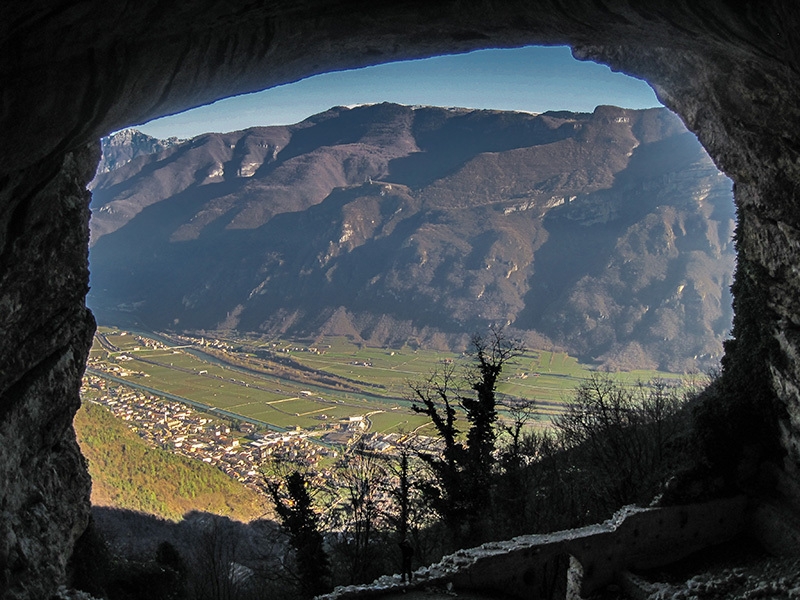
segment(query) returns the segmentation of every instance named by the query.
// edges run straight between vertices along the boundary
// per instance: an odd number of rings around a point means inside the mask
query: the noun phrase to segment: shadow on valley
[[[253,521],[246,524],[209,513],[189,512],[178,522],[161,519],[141,512],[94,506],[89,526],[77,544],[69,566],[73,586],[99,598],[120,599],[235,599],[273,597],[286,593],[290,586],[278,576],[280,563],[287,551],[287,545],[278,525],[271,521]]]

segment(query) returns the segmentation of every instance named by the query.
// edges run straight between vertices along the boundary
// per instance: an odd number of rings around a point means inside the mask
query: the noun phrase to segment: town
[[[228,420],[196,409],[181,402],[154,395],[88,372],[83,380],[82,395],[83,399],[105,406],[147,442],[173,452],[211,464],[233,479],[264,495],[264,465],[281,461],[309,471],[324,484],[336,488],[335,477],[331,468],[337,459],[357,447],[362,452],[393,456],[401,445],[423,452],[436,452],[441,444],[436,438],[395,433],[381,434],[368,432],[369,420],[365,415],[353,416],[336,423],[326,423],[314,431],[299,428],[277,431],[261,428],[245,420]]]

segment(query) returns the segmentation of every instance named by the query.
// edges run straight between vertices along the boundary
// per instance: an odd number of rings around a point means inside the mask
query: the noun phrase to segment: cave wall
[[[0,328],[0,556],[0,597],[49,598],[54,584],[63,578],[70,547],[87,526],[90,480],[72,428],[72,419],[80,403],[78,392],[95,325],[83,301],[88,289],[88,205],[87,178],[91,178],[99,157],[99,143],[60,156],[60,163],[52,168],[31,167],[4,179],[0,191]]]
[[[570,44],[579,58],[593,59],[649,81],[663,102],[681,117],[735,184],[735,197],[740,214],[739,259],[744,278],[760,273],[752,283],[764,292],[759,331],[773,341],[777,351],[736,364],[767,365],[772,387],[787,411],[781,424],[790,473],[800,459],[800,316],[795,301],[800,291],[800,162],[799,93],[800,10],[794,0],[776,0],[741,5],[720,0],[681,2],[602,0],[550,1],[509,0],[368,2],[360,0],[189,0],[171,3],[154,0],[118,4],[91,0],[57,3],[41,0],[9,1],[0,28],[0,340],[0,598],[46,598],[64,578],[65,557],[87,520],[89,482],[70,424],[79,401],[78,388],[94,325],[86,308],[88,195],[84,190],[98,159],[96,140],[111,131],[231,95],[265,88],[324,71],[489,47],[510,47],[533,43]]]

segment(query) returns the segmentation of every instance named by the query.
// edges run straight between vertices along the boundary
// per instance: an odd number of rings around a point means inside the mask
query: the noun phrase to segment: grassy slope
[[[214,513],[245,521],[262,516],[268,509],[258,494],[232,480],[219,470],[207,464],[151,447],[142,440],[123,423],[102,406],[86,402],[76,415],[74,423],[78,441],[89,464],[89,471],[93,479],[92,504],[137,510],[178,521],[187,511],[195,510]]]

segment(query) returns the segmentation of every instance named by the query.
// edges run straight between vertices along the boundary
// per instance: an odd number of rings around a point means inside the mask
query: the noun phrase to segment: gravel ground
[[[794,558],[790,559],[763,558],[750,564],[712,571],[693,576],[681,583],[656,583],[657,590],[649,596],[649,600],[741,600],[762,599],[769,600],[776,599],[800,598],[800,560]]]
[[[672,566],[668,570],[639,574],[643,579],[651,584],[652,590],[648,600],[739,600],[800,598],[800,558],[779,558],[766,555],[752,542],[746,539],[740,539],[691,557]]]

